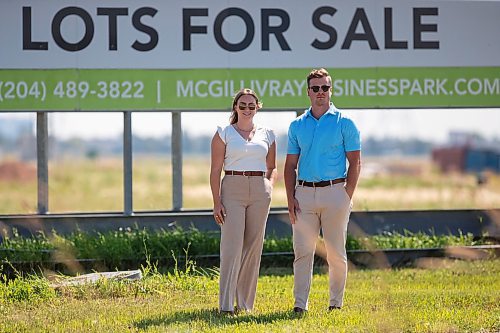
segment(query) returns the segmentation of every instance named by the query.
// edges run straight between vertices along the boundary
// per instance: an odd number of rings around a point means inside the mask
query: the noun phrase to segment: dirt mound
[[[8,161],[4,162],[0,162],[0,181],[18,181],[27,182],[36,179],[37,175],[37,171],[35,166],[29,163],[22,162],[18,161]]]

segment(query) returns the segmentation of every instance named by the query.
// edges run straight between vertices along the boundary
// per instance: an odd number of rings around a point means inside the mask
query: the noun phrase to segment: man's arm
[[[346,189],[347,193],[352,200],[353,195],[357,185],[361,169],[361,150],[346,152],[346,156],[349,163],[349,166],[347,172],[347,177],[345,189]]]
[[[287,154],[284,169],[284,179],[287,197],[289,216],[291,224],[295,224],[296,218],[296,213],[301,211],[298,202],[295,198],[295,188],[297,176],[297,168],[299,156],[298,154]]]

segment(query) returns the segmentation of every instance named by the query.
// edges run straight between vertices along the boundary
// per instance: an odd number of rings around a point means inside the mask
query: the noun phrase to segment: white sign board
[[[230,95],[243,86],[255,89],[269,108],[302,107],[305,103],[305,77],[312,68],[326,67],[334,78],[334,101],[341,107],[447,107],[500,106],[500,1],[297,1],[273,0],[253,2],[243,1],[162,1],[158,0],[134,1],[22,1],[0,0],[0,110],[53,110],[200,109],[228,108]]]

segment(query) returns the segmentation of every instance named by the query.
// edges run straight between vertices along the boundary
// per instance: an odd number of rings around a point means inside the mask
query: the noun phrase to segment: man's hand
[[[351,151],[346,153],[346,155],[349,165],[347,172],[347,182],[345,186],[346,191],[351,200],[352,200],[354,192],[356,188],[358,181],[361,169],[361,153],[358,149],[358,151]]]
[[[294,198],[290,201],[289,199],[288,203],[288,207],[289,217],[291,224],[295,224],[295,223],[297,219],[297,213],[300,213],[300,209],[298,201]]]

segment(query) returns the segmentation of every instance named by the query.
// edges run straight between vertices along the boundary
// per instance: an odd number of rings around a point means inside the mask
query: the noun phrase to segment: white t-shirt
[[[217,131],[220,137],[226,146],[224,164],[224,170],[243,171],[267,171],[266,159],[269,149],[275,140],[275,135],[273,130],[256,125],[256,129],[254,135],[250,141],[246,141],[231,124],[224,127],[217,126]]]

